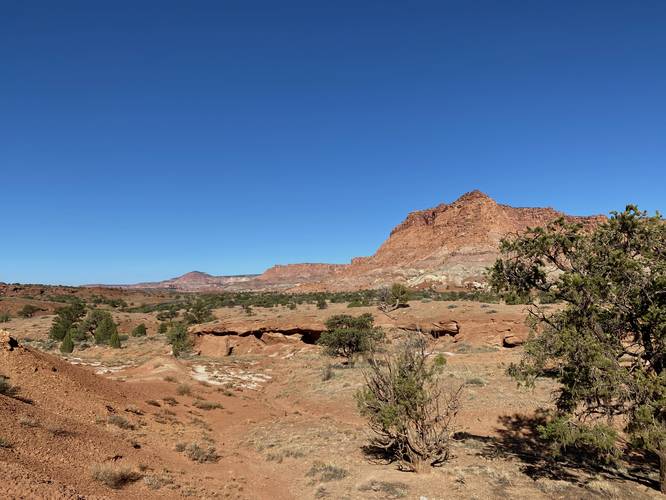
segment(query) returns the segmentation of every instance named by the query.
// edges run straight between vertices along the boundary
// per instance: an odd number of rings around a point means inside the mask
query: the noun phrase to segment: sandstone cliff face
[[[500,240],[509,234],[523,232],[529,227],[544,225],[565,214],[550,208],[516,208],[499,204],[481,191],[473,191],[463,195],[451,204],[442,204],[430,209],[410,213],[405,220],[395,228],[373,256],[354,259],[349,267],[337,279],[338,283],[326,282],[332,287],[378,286],[394,280],[405,281],[410,284],[438,283],[442,285],[462,286],[466,281],[480,279],[486,267],[492,264],[497,257]],[[604,220],[604,216],[584,217],[564,216],[570,220],[576,220],[589,224]]]
[[[606,219],[602,216],[582,217],[567,216],[551,208],[517,208],[499,204],[482,192],[476,190],[465,194],[450,204],[441,204],[433,208],[410,213],[402,223],[395,228],[373,256],[353,258],[349,265],[312,263],[277,265],[258,276],[218,277],[198,272],[189,273],[181,277],[150,285],[187,290],[292,290],[296,291],[347,290],[381,287],[396,281],[415,286],[460,287],[471,281],[483,281],[483,272],[497,259],[500,240],[510,234],[523,232],[529,227],[541,226],[563,216],[572,221],[594,224]]]
[[[339,273],[347,267],[347,265],[337,264],[309,263],[299,264],[275,265],[256,278],[255,280],[268,283],[284,281],[293,283],[301,281],[306,282],[310,282],[330,277]]]
[[[144,289],[170,289],[186,291],[201,291],[221,289],[247,282],[253,279],[257,275],[223,276],[216,276],[206,273],[198,271],[192,271],[178,277],[158,282],[151,282],[128,285],[119,285],[123,288]]]

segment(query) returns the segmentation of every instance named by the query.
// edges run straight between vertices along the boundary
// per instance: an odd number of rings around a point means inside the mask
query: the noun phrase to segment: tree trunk
[[[659,449],[657,453],[659,456],[659,489],[662,493],[666,494],[666,441],[662,441],[659,445]]]

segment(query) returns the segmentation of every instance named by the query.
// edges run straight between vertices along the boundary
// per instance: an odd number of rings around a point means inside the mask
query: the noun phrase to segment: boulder
[[[526,337],[508,332],[503,336],[502,340],[502,344],[504,347],[511,348],[519,346],[525,343]]]
[[[262,333],[260,339],[267,344],[278,344],[300,342],[302,341],[303,337],[302,335],[297,333],[289,335],[287,335],[277,332],[265,332],[267,333]]]
[[[426,322],[410,323],[404,326],[398,325],[401,328],[412,331],[417,331],[428,334],[436,338],[446,335],[455,336],[460,333],[460,324],[456,321],[442,321],[440,322]]]
[[[17,340],[10,336],[9,332],[5,330],[0,330],[0,349],[9,351],[13,351],[16,348],[20,346]]]

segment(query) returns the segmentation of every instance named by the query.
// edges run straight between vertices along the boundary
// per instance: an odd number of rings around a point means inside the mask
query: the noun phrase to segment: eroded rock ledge
[[[223,321],[206,323],[194,326],[189,329],[190,333],[199,336],[211,335],[216,336],[233,336],[244,337],[253,336],[259,340],[270,341],[276,338],[275,334],[279,334],[285,336],[292,336],[309,344],[314,344],[326,329],[324,322],[316,321],[306,321],[297,323],[277,320],[271,320],[269,321]]]
[[[280,336],[294,337],[308,344],[314,344],[326,329],[325,322],[318,320],[310,319],[298,322],[290,321],[281,321],[277,319],[270,320],[240,321],[218,321],[196,325],[190,328],[189,332],[199,337],[208,335],[215,336],[228,336],[247,337],[252,336],[264,342],[273,342]],[[461,329],[460,325],[456,320],[429,321],[415,322],[407,318],[386,321],[382,318],[376,325],[386,329],[395,328],[409,331],[425,333],[437,338],[447,335],[454,336],[458,335]]]

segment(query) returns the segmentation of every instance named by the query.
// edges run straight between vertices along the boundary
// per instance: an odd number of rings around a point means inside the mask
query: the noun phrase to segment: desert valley
[[[574,217],[546,208],[512,208],[474,190],[449,203],[409,214],[372,256],[353,258],[349,264],[289,264],[276,266],[259,275],[213,276],[199,271],[156,283],[68,286],[0,283],[0,454],[1,498],[182,498],[312,499],[575,498],[659,498],[659,460],[654,453],[629,448],[612,463],[591,460],[579,451],[556,453],[539,430],[555,405],[556,378],[538,377],[533,387],[521,387],[506,369],[521,360],[529,334],[527,301],[491,290],[487,271],[500,255],[500,240],[561,218],[589,230],[607,221],[605,216]],[[459,390],[459,407],[447,435],[447,458],[440,466],[412,472],[373,449],[366,415],[359,411],[359,397],[372,374],[373,352],[346,357],[322,341],[332,330],[330,317],[370,315],[377,356],[391,355],[407,342],[420,341],[445,390]],[[544,311],[561,311],[563,304],[542,294],[532,298]]]

